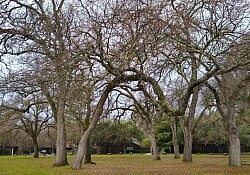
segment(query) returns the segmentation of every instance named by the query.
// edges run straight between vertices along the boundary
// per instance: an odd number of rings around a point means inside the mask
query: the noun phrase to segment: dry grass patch
[[[44,156],[38,159],[30,157],[18,157],[20,156],[12,157],[0,157],[0,175],[113,175],[142,175],[153,175],[151,174],[160,175],[222,175],[250,175],[250,166],[235,167],[231,167],[227,166],[227,156],[221,155],[194,155],[193,158],[194,162],[190,163],[184,163],[180,160],[173,159],[173,155],[165,155],[161,156],[162,160],[160,161],[152,161],[151,156],[145,155],[93,155],[93,161],[96,162],[96,165],[84,165],[82,169],[77,170],[72,169],[71,166],[61,167],[52,167],[55,157]],[[250,155],[244,155],[243,159],[249,161],[250,161]],[[74,156],[69,156],[70,163],[72,163],[74,159]]]

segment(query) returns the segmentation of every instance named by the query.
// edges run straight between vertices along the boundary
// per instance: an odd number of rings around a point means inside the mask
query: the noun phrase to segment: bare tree
[[[247,99],[249,95],[249,89],[247,77],[247,74],[241,71],[233,71],[235,72],[226,73],[220,76],[216,76],[215,80],[217,84],[212,84],[206,83],[207,87],[213,92],[215,101],[216,101],[216,106],[220,114],[229,139],[229,165],[236,166],[241,166],[241,154],[240,137],[239,139],[240,133],[240,127],[239,127],[242,123],[243,119],[246,115],[248,109],[247,106],[249,102],[243,99]]]
[[[65,111],[65,107],[67,98],[67,94],[69,90],[71,76],[75,66],[79,66],[79,62],[77,58],[84,58],[78,56],[77,52],[79,47],[83,47],[84,42],[80,42],[82,35],[82,34],[77,27],[81,24],[76,17],[78,12],[72,3],[63,0],[38,1],[34,0],[27,2],[19,0],[0,1],[1,11],[0,19],[1,18],[0,30],[1,40],[1,56],[3,59],[7,55],[14,61],[17,57],[17,66],[21,62],[25,64],[23,72],[28,71],[36,74],[36,82],[39,84],[47,98],[56,119],[57,129],[57,150],[55,166],[62,166],[68,164],[67,157],[66,148]],[[83,44],[81,46],[77,45],[79,43]]]
[[[156,160],[160,160],[160,154],[156,141],[155,128],[155,124],[156,122],[160,122],[162,114],[160,112],[158,103],[154,104],[153,105],[152,100],[148,99],[152,97],[146,88],[142,84],[138,86],[140,87],[134,88],[134,89],[129,86],[122,85],[119,87],[123,90],[118,90],[119,94],[120,95],[132,100],[132,105],[133,109],[131,109],[133,112],[132,117],[135,121],[141,125],[145,132],[149,133],[151,143],[153,159]],[[139,93],[133,94],[133,92],[138,91],[142,93]]]
[[[174,70],[178,75],[174,74],[178,77],[183,80],[183,84],[186,89],[182,95],[178,111],[175,115],[183,115],[183,127],[185,142],[183,161],[192,161],[192,146],[194,119],[196,112],[197,103],[199,98],[199,93],[206,81],[219,72],[230,71],[241,65],[249,64],[250,61],[242,60],[236,64],[223,65],[221,58],[230,48],[232,43],[237,40],[249,29],[247,25],[242,28],[241,27],[246,20],[249,13],[248,9],[246,8],[247,3],[243,2],[237,3],[233,1],[224,2],[218,1],[215,3],[210,3],[206,1],[171,1],[170,13],[166,13],[161,19],[165,21],[166,25],[166,36],[166,43],[172,50],[163,49],[162,53],[171,64],[175,67]]]
[[[39,148],[38,137],[42,131],[48,127],[51,127],[50,118],[51,120],[52,116],[50,113],[50,110],[46,104],[36,104],[30,108],[29,113],[25,113],[19,114],[17,112],[16,117],[17,117],[19,121],[15,124],[15,128],[18,129],[22,129],[25,133],[31,137],[33,142],[34,148],[34,157],[39,157]]]
[[[8,127],[10,127],[10,129],[17,130],[23,130],[26,134],[32,138],[34,149],[34,157],[38,157],[39,155],[39,150],[38,137],[43,130],[51,126],[50,120],[52,117],[51,112],[50,114],[50,109],[47,104],[44,100],[42,96],[38,93],[34,94],[34,93],[25,97],[25,98],[20,95],[16,94],[15,93],[14,99],[8,99],[8,104],[7,102],[3,105],[1,105],[2,111],[3,112],[9,111],[11,113],[7,113],[6,119],[5,123],[9,123]]]
[[[148,132],[150,137],[151,144],[152,150],[153,159],[156,160],[160,160],[160,154],[156,141],[155,131],[154,122],[155,117],[153,116],[159,115],[159,114],[152,112],[152,108],[151,110],[148,103],[147,105],[147,101],[144,107],[139,103],[137,102],[135,105],[137,109],[138,116],[134,116],[141,125],[145,128],[144,130]]]

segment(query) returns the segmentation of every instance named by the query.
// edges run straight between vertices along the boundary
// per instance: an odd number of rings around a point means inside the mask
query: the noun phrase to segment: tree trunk
[[[56,161],[54,165],[55,166],[64,166],[69,164],[67,159],[66,140],[66,135],[65,118],[64,114],[65,110],[66,96],[66,87],[65,83],[60,83],[59,85],[60,90],[59,91],[60,93],[58,102],[57,117],[56,115],[57,120],[56,125],[57,132],[56,151]]]
[[[84,163],[87,164],[92,162],[91,155],[91,149],[90,142],[90,138],[88,138],[87,141],[86,146],[86,150],[84,159]]]
[[[235,135],[230,135],[229,142],[229,165],[232,166],[241,166],[241,156],[240,141],[239,137]]]
[[[72,168],[81,168],[82,164],[82,161],[84,157],[86,150],[87,142],[89,135],[88,137],[88,133],[86,130],[83,135],[81,137],[78,148],[75,161],[74,162]]]
[[[39,147],[38,143],[37,138],[33,138],[34,154],[33,157],[38,158],[39,156]]]
[[[123,153],[126,154],[127,153],[126,148],[126,146],[124,144]]]
[[[179,150],[179,144],[177,143],[173,143],[174,151],[174,158],[176,159],[180,159]]]
[[[84,131],[87,127],[88,129],[89,124],[90,124],[91,108],[91,101],[92,95],[91,97],[93,89],[89,89],[87,94],[87,98],[89,102],[87,104],[87,112],[85,122],[85,127]],[[86,150],[85,155],[84,163],[86,164],[88,163],[92,163],[91,152],[90,139],[90,135],[87,140]],[[83,133],[82,131],[81,134]]]
[[[184,128],[184,145],[183,160],[185,162],[192,162],[192,148],[193,138],[192,131],[190,129],[186,128]]]
[[[195,113],[198,100],[199,87],[195,87],[193,90],[193,94],[190,106],[189,108],[188,117],[184,122],[183,128],[184,134],[184,144],[183,161],[186,162],[192,162],[192,150],[193,138],[194,120]]]
[[[223,114],[224,125],[225,129],[226,129],[229,141],[229,148],[228,152],[229,156],[229,160],[228,165],[233,166],[241,166],[241,152],[239,134],[239,129],[240,121],[239,116],[237,119],[237,112],[235,106],[235,102],[234,104],[232,100],[230,101],[228,101],[226,108],[227,108],[227,112]]]
[[[241,166],[241,151],[239,135],[239,127],[236,126],[238,125],[231,125],[227,131],[228,132],[229,142],[229,160],[228,165],[233,166]]]
[[[179,151],[179,147],[177,135],[177,120],[175,117],[173,121],[170,121],[170,124],[172,132],[172,138],[174,150],[174,158],[176,159],[180,159]]]
[[[155,134],[153,129],[151,129],[150,134],[150,138],[152,149],[153,155],[153,159],[156,160],[160,160],[160,156],[156,141]]]
[[[106,88],[103,93],[100,99],[99,100],[95,110],[94,114],[90,123],[88,127],[85,131],[81,137],[78,147],[78,148],[75,161],[74,162],[72,168],[81,168],[82,164],[83,157],[85,156],[87,145],[88,140],[90,135],[94,129],[98,121],[100,116],[102,115],[103,111],[103,106],[109,94],[115,86],[117,84],[113,83],[110,83]]]

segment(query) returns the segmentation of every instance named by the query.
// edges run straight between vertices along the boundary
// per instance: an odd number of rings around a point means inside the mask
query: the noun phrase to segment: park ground
[[[170,154],[161,156],[162,161],[156,161],[152,160],[150,155],[144,155],[135,154],[131,155],[93,155],[92,159],[96,164],[83,165],[83,169],[72,169],[70,165],[63,167],[54,167],[52,166],[55,159],[53,156],[41,156],[39,159],[28,156],[0,156],[0,175],[151,175],[155,174],[160,175],[250,175],[250,165],[244,165],[241,167],[231,167],[227,166],[228,157],[224,155],[207,155],[209,154],[193,155],[193,163],[185,163],[180,160],[182,159],[177,160],[173,159],[173,155]],[[244,154],[242,157],[244,161],[250,161],[250,154]],[[69,156],[69,163],[72,164],[75,156]]]

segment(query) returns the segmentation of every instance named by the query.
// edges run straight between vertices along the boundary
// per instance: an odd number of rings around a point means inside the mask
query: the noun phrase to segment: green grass
[[[119,174],[117,175],[128,174],[132,175],[147,174],[149,175],[154,174],[162,175],[160,174],[169,175],[207,175],[250,175],[250,166],[235,167],[231,167],[227,166],[228,157],[223,155],[207,155],[203,154],[199,155],[193,155],[193,163],[184,163],[180,160],[173,159],[173,155],[161,155],[161,161],[153,161],[149,155],[141,155],[135,154],[133,155],[93,155],[92,159],[97,165],[83,165],[83,168],[79,170],[72,169],[70,165],[63,167],[52,167],[56,157],[48,156],[43,156],[37,159],[29,156],[16,156],[12,157],[8,156],[0,156],[0,175],[104,175]],[[250,155],[243,155],[243,160],[250,161]],[[69,156],[69,163],[72,164],[75,156]]]

